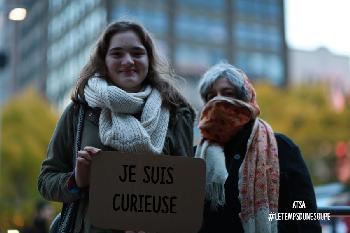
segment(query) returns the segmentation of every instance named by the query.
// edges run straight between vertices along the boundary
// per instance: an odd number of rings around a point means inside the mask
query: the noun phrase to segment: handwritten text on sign
[[[202,221],[205,177],[205,164],[203,160],[184,157],[170,156],[159,156],[147,154],[128,154],[116,152],[101,152],[93,161],[92,165],[89,200],[89,214],[92,224],[98,227],[108,229],[133,230],[140,230],[159,233],[164,232],[198,232]]]

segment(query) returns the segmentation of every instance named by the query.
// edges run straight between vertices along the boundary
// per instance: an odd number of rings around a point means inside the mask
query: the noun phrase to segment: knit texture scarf
[[[277,144],[272,128],[265,122],[257,117],[260,113],[260,109],[256,102],[254,89],[245,75],[244,83],[248,91],[249,97],[247,102],[235,99],[215,98],[207,103],[204,108],[201,115],[199,126],[202,136],[202,140],[196,151],[196,157],[206,160],[206,198],[210,203],[213,210],[225,204],[225,192],[224,185],[228,175],[225,163],[224,145],[232,135],[238,131],[250,120],[254,120],[252,131],[248,140],[246,154],[239,170],[238,186],[241,209],[240,216],[243,228],[246,233],[277,233],[277,220],[268,221],[269,213],[273,212],[277,213],[278,209],[279,181],[279,168]],[[216,136],[221,133],[226,135]]]
[[[166,107],[162,106],[162,98],[158,90],[147,86],[142,91],[135,93],[129,93],[114,85],[110,85],[97,74],[94,77],[90,78],[84,90],[86,101],[90,107],[97,107],[101,108],[101,112],[99,120],[99,135],[102,143],[119,151],[126,152],[149,152],[159,154],[162,152],[168,127],[169,119],[169,111]],[[139,119],[134,116],[140,115]]]

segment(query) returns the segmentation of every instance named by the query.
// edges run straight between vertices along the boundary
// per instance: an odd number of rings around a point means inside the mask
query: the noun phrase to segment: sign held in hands
[[[179,232],[188,233],[197,232],[201,225],[203,212],[205,181],[205,162],[199,159],[175,156],[163,156],[141,153],[130,154],[118,152],[102,152],[92,160],[91,175],[89,195],[89,208],[88,212],[92,224],[97,227],[107,229],[132,230],[142,230],[146,232],[153,232],[160,233],[164,232],[171,233]]]

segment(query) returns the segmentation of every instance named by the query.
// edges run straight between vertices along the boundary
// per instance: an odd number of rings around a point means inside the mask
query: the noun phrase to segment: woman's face
[[[212,87],[208,92],[206,96],[206,102],[207,102],[217,96],[222,96],[232,98],[237,98],[236,96],[237,94],[234,87],[233,86],[226,78],[222,77],[222,78],[217,79],[214,83]]]
[[[132,31],[128,31],[122,32],[116,34],[111,38],[108,50],[105,59],[105,63],[107,68],[108,76],[113,83],[120,88],[128,92],[139,92],[142,87],[142,84],[146,77],[148,72],[149,65],[149,61],[147,52],[144,46],[141,42],[138,36]]]

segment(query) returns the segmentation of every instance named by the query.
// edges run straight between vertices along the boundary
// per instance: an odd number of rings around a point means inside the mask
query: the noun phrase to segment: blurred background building
[[[186,96],[194,88],[199,78],[208,67],[219,61],[229,61],[245,70],[252,80],[265,79],[276,85],[283,85],[287,83],[287,66],[284,21],[284,10],[283,1],[275,0],[221,0],[211,1],[189,0],[137,0],[133,1],[121,0],[112,1],[92,0],[43,0],[41,1],[29,1],[28,16],[26,20],[18,24],[16,38],[10,38],[6,40],[17,44],[15,60],[12,64],[11,69],[15,74],[11,81],[17,91],[30,84],[34,84],[51,102],[58,106],[63,107],[69,99],[69,94],[79,72],[87,61],[94,43],[104,27],[111,21],[124,17],[135,19],[144,24],[155,37],[160,50],[168,59],[177,72],[187,80],[184,90]],[[200,104],[199,98],[191,98],[195,107]]]
[[[47,1],[27,1],[30,2],[28,11],[28,15],[23,23],[17,23],[21,30],[17,32],[17,37],[15,40],[16,44],[17,42],[18,56],[13,68],[16,72],[16,77],[13,77],[14,86],[15,90],[20,90],[31,84],[36,86],[41,93],[45,93],[46,89],[45,85],[48,72],[47,54],[48,48],[48,26]]]
[[[350,92],[350,58],[346,56],[334,54],[326,48],[322,47],[315,50],[310,51],[295,49],[289,49],[288,54],[290,85],[325,83],[331,90],[331,102],[334,110],[339,112],[344,110],[346,99],[346,97]]]
[[[1,30],[0,39],[0,74],[1,80],[0,85],[0,104],[6,100],[10,96],[18,90],[21,90],[24,85],[19,78],[18,72],[21,67],[21,50],[20,46],[23,42],[24,28],[24,20],[26,17],[27,9],[32,9],[35,1],[31,0],[0,0],[0,32]],[[13,11],[16,8],[22,8],[23,12]]]
[[[291,77],[290,84],[310,83],[314,83],[322,81],[325,82],[335,82],[344,84],[344,88],[348,85],[350,74],[350,58],[346,56],[334,54],[326,48],[323,47],[313,51],[308,51],[296,49],[289,49],[289,76]]]

